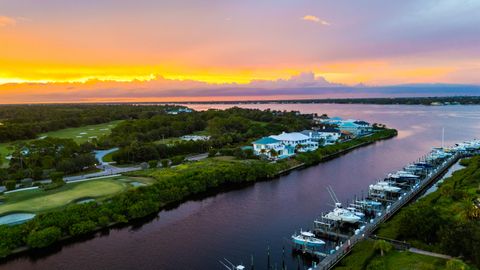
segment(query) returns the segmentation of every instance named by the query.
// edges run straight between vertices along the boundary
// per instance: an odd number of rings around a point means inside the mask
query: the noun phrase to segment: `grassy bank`
[[[43,248],[63,238],[91,233],[99,228],[118,223],[123,223],[155,213],[167,205],[180,202],[193,196],[204,194],[208,191],[237,184],[249,183],[275,178],[280,174],[302,164],[311,165],[329,159],[352,149],[397,135],[395,130],[381,130],[370,136],[353,140],[339,144],[325,147],[309,154],[301,154],[295,159],[279,161],[275,163],[259,160],[222,159],[212,158],[193,163],[182,164],[173,168],[161,169],[154,169],[129,173],[128,176],[143,177],[155,179],[151,185],[127,190],[111,197],[100,204],[93,202],[80,205],[74,204],[56,211],[39,214],[32,220],[24,224],[12,227],[0,226],[0,235],[4,235],[4,241],[0,242],[0,256],[6,256],[19,247]],[[52,231],[56,231],[54,239],[47,237]]]
[[[434,252],[462,258],[471,265],[471,270],[480,267],[480,208],[474,204],[480,197],[480,155],[460,161],[465,168],[455,172],[441,184],[437,190],[403,209],[389,221],[381,225],[377,233],[379,236],[409,242],[413,247]],[[352,253],[341,262],[344,268],[339,267],[339,269],[368,269],[368,264],[362,262],[363,268],[354,268],[362,258],[366,260],[377,260],[380,255],[371,251],[368,241],[364,241],[354,248]],[[403,257],[392,255],[392,259],[388,259],[388,266],[401,263]],[[429,269],[442,269],[435,267]]]

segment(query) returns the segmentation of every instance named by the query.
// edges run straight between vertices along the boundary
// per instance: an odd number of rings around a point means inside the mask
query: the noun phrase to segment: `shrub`
[[[148,162],[149,168],[156,168],[158,165],[158,161],[156,160],[152,160]]]
[[[166,159],[162,159],[161,162],[162,167],[165,168],[169,167],[170,161],[171,160]]]
[[[4,183],[6,187],[7,190],[14,190],[16,187],[16,181],[10,180],[8,181],[4,181]]]
[[[75,236],[85,234],[90,232],[96,229],[96,225],[95,222],[88,220],[87,221],[83,221],[72,225],[69,230],[70,234],[73,236]]]
[[[218,151],[217,149],[210,149],[208,152],[208,157],[215,157],[217,155]]]
[[[172,165],[177,165],[181,164],[184,161],[185,157],[183,156],[176,156],[171,159]]]
[[[30,233],[27,238],[27,245],[33,248],[39,248],[46,247],[54,243],[59,240],[62,234],[60,229],[57,227],[49,227],[42,230],[29,232]]]

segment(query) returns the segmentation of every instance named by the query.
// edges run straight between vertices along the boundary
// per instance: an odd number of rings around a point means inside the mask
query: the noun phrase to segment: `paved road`
[[[448,255],[440,254],[427,251],[414,248],[410,248],[409,251],[413,253],[429,256],[434,257],[445,259],[449,260],[454,258]]]
[[[98,150],[94,151],[95,157],[102,165],[107,164],[109,163],[103,161],[103,158],[107,155],[111,153],[115,152],[120,149],[118,148],[111,148],[113,149],[103,150]]]
[[[186,157],[185,159],[188,161],[197,161],[205,159],[208,157],[208,153],[204,153],[202,154],[194,155]]]
[[[99,172],[82,175],[76,176],[72,176],[64,177],[65,182],[75,181],[83,179],[100,177],[105,176],[115,175],[128,172],[141,170],[142,169],[140,166],[122,167],[116,167],[112,165],[108,164],[104,164],[106,165],[100,165],[96,167],[100,169],[103,170]]]
[[[64,177],[64,182],[69,182],[93,178],[115,175],[117,175],[128,172],[142,170],[142,168],[138,165],[126,167],[117,167],[107,162],[103,162],[103,157],[110,153],[114,152],[118,150],[118,148],[114,148],[112,149],[99,151],[95,151],[96,158],[100,161],[100,165],[96,167],[102,171],[98,172],[81,175]],[[193,155],[185,158],[188,161],[197,161],[202,160],[208,157],[208,153],[202,153],[204,154]],[[49,179],[45,179],[38,182],[45,183],[49,183],[52,181]],[[0,192],[5,190],[5,186],[0,186]]]

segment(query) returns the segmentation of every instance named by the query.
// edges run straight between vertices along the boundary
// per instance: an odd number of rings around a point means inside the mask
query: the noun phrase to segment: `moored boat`
[[[325,244],[323,240],[316,238],[314,234],[312,232],[306,231],[301,231],[300,234],[296,234],[292,235],[292,240],[295,244],[310,248],[319,247]]]

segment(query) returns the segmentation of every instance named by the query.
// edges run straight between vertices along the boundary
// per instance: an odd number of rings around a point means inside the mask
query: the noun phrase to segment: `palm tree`
[[[381,256],[384,256],[384,253],[386,253],[390,251],[393,247],[391,244],[384,240],[376,240],[374,244],[374,250],[380,250]]]
[[[270,153],[270,156],[275,158],[276,157],[278,156],[278,152],[276,150],[272,149],[271,149],[269,153]]]
[[[303,145],[299,144],[298,143],[295,147],[295,152],[297,152],[304,147]]]

